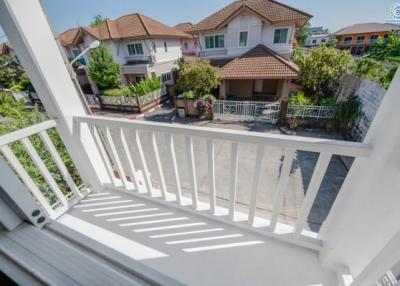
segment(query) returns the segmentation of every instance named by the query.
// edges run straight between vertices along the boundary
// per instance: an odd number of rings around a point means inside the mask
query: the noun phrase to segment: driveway
[[[311,152],[297,151],[292,167],[288,187],[282,207],[280,221],[292,224],[295,220],[301,208],[308,185],[319,154]],[[347,169],[340,157],[333,156],[308,219],[309,230],[318,231],[320,226],[327,216],[347,173]],[[259,215],[267,217],[271,214],[274,191],[276,191],[283,158],[283,149],[276,147],[266,147],[262,165],[257,206]],[[239,144],[239,161],[237,193],[237,203],[246,210],[250,200],[250,196],[256,152],[256,145]],[[216,182],[217,194],[220,204],[225,204],[229,196],[230,168],[230,142],[217,140],[215,144]],[[182,124],[209,127],[223,129],[230,129],[281,134],[280,130],[270,124],[247,124],[214,122],[185,119],[177,119],[175,124]],[[206,141],[201,138],[195,138],[194,145],[195,162],[199,194],[207,197],[209,193],[208,189]],[[176,154],[182,189],[190,197],[190,184],[186,154],[185,144],[183,136],[175,136],[175,142]],[[169,152],[165,139],[165,134],[156,134],[156,138],[164,172],[168,191],[175,192],[174,176]],[[140,136],[154,187],[160,187],[153,150],[151,143],[151,134],[144,132]],[[334,139],[341,139],[340,135],[317,129],[299,129],[296,135]],[[173,112],[166,106],[143,120],[163,122],[170,122]],[[128,134],[129,144],[134,154],[138,154],[133,139],[133,134]],[[140,166],[139,158],[133,157],[136,166]],[[116,144],[121,145],[116,139]]]

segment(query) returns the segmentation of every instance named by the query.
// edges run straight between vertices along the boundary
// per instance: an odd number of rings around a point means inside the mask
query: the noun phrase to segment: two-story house
[[[362,23],[360,24],[355,24],[344,28],[334,33],[338,41],[338,48],[343,50],[344,49],[349,50],[353,55],[360,56],[367,52],[371,46],[377,39],[382,38],[386,39],[391,31],[400,31],[400,25],[377,23]]]
[[[73,28],[63,33],[59,36],[59,40],[69,58],[75,58],[84,48],[89,46],[92,41],[99,40],[110,49],[115,61],[120,65],[122,83],[127,84],[134,83],[146,78],[160,77],[164,83],[173,83],[172,70],[177,69],[177,62],[182,56],[181,43],[181,39],[186,38],[191,38],[191,36],[143,15],[137,13],[123,16],[115,20],[108,19],[102,23],[94,27],[89,27]],[[85,62],[90,66],[90,57],[87,55],[83,57]]]
[[[263,100],[287,97],[291,80],[298,77],[298,69],[290,60],[292,53],[292,45],[296,30],[306,24],[312,16],[299,10],[276,1],[268,0],[242,0],[234,2],[213,14],[192,27],[187,33],[198,34],[202,50],[200,56],[209,60],[214,65],[220,67],[220,75],[223,80],[220,89],[220,98],[225,98],[241,100]]]
[[[182,51],[182,52],[184,56],[196,56],[198,55],[200,51],[200,47],[197,35],[193,35],[189,38],[183,38],[181,43]],[[187,33],[193,26],[194,25],[190,22],[186,22],[184,23],[180,23],[173,27],[179,30],[182,32]]]

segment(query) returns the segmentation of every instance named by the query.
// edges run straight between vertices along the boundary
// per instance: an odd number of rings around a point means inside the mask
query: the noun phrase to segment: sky
[[[138,12],[171,26],[181,22],[191,22],[196,23],[214,12],[232,2],[232,0],[114,0],[41,0],[47,12],[55,32],[60,33],[71,27],[88,25],[93,17],[99,14],[110,19],[114,19],[120,16],[132,13]],[[311,20],[312,26],[323,26],[329,28],[332,33],[341,28],[355,23],[376,22],[385,22],[390,16],[390,8],[396,0],[279,0],[282,2],[304,11],[314,16]],[[6,38],[3,31],[0,28],[0,42],[4,42]]]

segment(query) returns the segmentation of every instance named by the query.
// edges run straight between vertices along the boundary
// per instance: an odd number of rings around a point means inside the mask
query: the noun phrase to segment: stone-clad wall
[[[376,113],[385,94],[386,90],[377,83],[373,81],[367,79],[363,79],[359,77],[352,75],[345,75],[341,80],[341,82],[336,94],[337,101],[340,101],[345,99],[352,95],[354,95],[358,97],[362,103],[364,115],[352,130],[352,134],[357,141],[362,141],[367,133],[371,123],[374,118]]]

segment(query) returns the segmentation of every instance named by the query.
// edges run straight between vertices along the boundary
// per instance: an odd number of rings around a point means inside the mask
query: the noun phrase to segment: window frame
[[[275,28],[274,31],[273,44],[287,44],[289,39],[289,27],[282,27],[280,28]],[[286,41],[282,41],[281,36],[282,38],[282,31],[286,31],[285,40]],[[278,30],[280,34],[279,36],[279,40],[277,40],[277,36]]]
[[[169,70],[169,72],[162,73],[161,75],[161,79],[162,83],[164,83],[172,81],[172,74]]]
[[[209,35],[205,35],[204,38],[205,45],[204,46],[206,50],[210,50],[225,49],[225,34],[211,34]],[[211,39],[213,40],[208,43],[212,44],[213,47],[207,47],[207,38]],[[221,42],[221,38],[222,38],[223,47],[220,46]],[[218,43],[218,48],[217,45],[217,41]],[[218,38],[218,42],[217,40]]]
[[[82,52],[80,48],[78,47],[72,47],[71,50],[71,52],[74,58],[78,57],[81,53]],[[77,54],[74,53],[77,51]]]
[[[247,47],[248,45],[248,39],[249,31],[247,30],[241,30],[243,31],[239,31],[239,41],[238,46],[241,47]],[[241,37],[242,33],[246,33],[246,36],[245,41],[243,46],[242,44],[242,39]]]
[[[128,55],[131,56],[140,56],[144,55],[143,45],[140,41],[139,43],[131,43],[127,44]],[[130,52],[133,51],[133,53]]]

